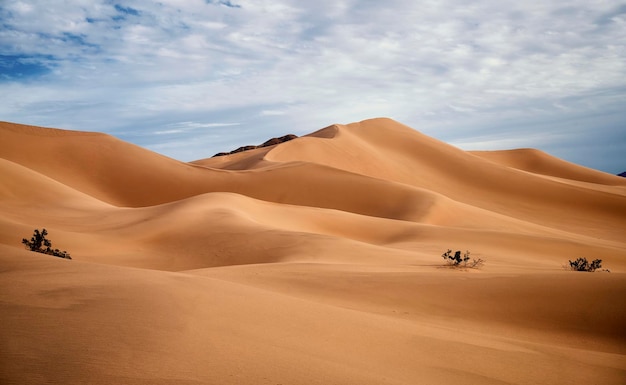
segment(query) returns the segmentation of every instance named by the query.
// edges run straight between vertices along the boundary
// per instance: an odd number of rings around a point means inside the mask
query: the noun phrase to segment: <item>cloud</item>
[[[279,116],[284,115],[288,112],[280,110],[262,110],[260,114],[262,116]]]
[[[0,4],[0,85],[6,92],[0,111],[4,120],[69,128],[105,131],[186,160],[202,151],[215,152],[294,131],[294,127],[312,131],[332,123],[346,123],[376,116],[389,116],[443,140],[466,144],[523,144],[544,149],[558,149],[560,155],[579,160],[580,148],[566,140],[570,149],[554,146],[554,138],[575,137],[577,143],[599,143],[598,133],[614,138],[613,146],[626,150],[625,139],[616,137],[614,120],[624,118],[618,112],[626,101],[626,14],[624,6],[607,1],[531,2],[505,3],[480,0],[469,3],[455,0],[421,3],[406,0],[374,1],[332,1],[304,2],[292,0],[193,1],[165,0],[158,2],[69,0],[53,7],[42,7],[36,2],[23,0]],[[237,126],[205,127],[201,130],[175,125],[181,122],[238,122]],[[584,128],[568,134],[566,122],[586,122]],[[599,152],[580,161],[595,165],[603,155]],[[615,160],[602,163],[604,169],[626,168]]]
[[[158,135],[164,135],[185,133],[194,130],[205,128],[225,127],[236,126],[240,123],[209,123],[187,122],[180,122],[167,125],[168,128],[166,130],[162,130],[154,131],[153,134]]]
[[[596,20],[595,19],[595,24],[599,26],[605,26],[612,23],[621,23],[623,24],[626,19],[626,4],[621,4],[615,8],[608,11],[598,16]]]
[[[207,0],[207,3],[209,3],[221,5],[232,8],[241,8],[241,5],[235,4],[230,1],[227,0],[223,1],[216,1],[218,2]]]
[[[114,9],[120,13],[131,16],[140,16],[140,12],[137,10],[133,8],[129,7],[125,7],[119,4],[114,4]],[[120,16],[115,16],[114,19],[117,17],[118,19]],[[121,16],[121,19],[125,17]]]

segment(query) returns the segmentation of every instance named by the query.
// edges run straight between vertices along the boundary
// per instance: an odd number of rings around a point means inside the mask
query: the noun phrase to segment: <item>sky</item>
[[[535,147],[574,163],[616,174],[626,170],[626,2],[598,0],[509,1],[505,0],[332,0],[169,0],[153,1],[125,0],[0,0],[0,120],[57,128],[104,132],[178,160],[191,161],[289,133],[303,135],[335,123],[345,124],[375,117],[390,117],[425,134],[469,151]]]

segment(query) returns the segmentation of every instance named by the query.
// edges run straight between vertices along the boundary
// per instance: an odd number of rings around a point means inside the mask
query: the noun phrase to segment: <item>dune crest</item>
[[[0,383],[193,384],[297,384],[535,384],[589,383],[622,384],[626,374],[626,302],[626,179],[578,166],[533,149],[465,152],[390,119],[382,118],[347,124],[334,124],[299,138],[184,164],[105,134],[52,129],[0,122],[0,367]],[[72,261],[26,252],[20,240],[45,226],[54,245],[72,253]],[[487,262],[481,269],[456,269],[445,265],[441,255],[447,249],[468,251]],[[580,273],[566,270],[568,260],[580,257],[597,258],[612,272]]]
[[[621,179],[609,174],[571,163],[557,158],[537,149],[517,149],[513,150],[491,151],[471,151],[470,153],[491,161],[513,168],[541,175],[552,176],[567,180],[571,180],[613,186],[626,186],[626,180]]]

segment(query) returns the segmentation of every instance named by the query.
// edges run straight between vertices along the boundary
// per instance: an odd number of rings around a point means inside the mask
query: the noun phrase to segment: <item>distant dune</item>
[[[625,384],[626,371],[626,179],[570,163],[534,149],[465,152],[392,120],[381,118],[345,125],[335,124],[308,135],[188,163],[177,161],[104,134],[0,123],[0,384],[419,384]],[[45,226],[55,247],[71,252],[72,261],[26,251],[20,241]],[[456,269],[445,266],[440,254],[448,249],[468,251],[487,262],[479,269]],[[610,272],[580,273],[567,270],[568,260],[578,258],[599,259]]]

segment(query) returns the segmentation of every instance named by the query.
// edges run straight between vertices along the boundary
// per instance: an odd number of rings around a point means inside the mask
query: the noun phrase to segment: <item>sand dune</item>
[[[0,334],[0,383],[249,384],[623,384],[626,377],[626,240],[626,179],[578,166],[533,149],[467,153],[390,119],[376,119],[345,125],[332,125],[303,137],[268,147],[183,164],[107,135],[0,123]],[[26,251],[19,241],[45,226],[55,247],[71,252],[71,261]],[[447,268],[439,255],[448,248],[466,250],[488,262],[479,270]],[[569,258],[600,258],[611,272],[577,273],[564,268]]]
[[[626,186],[626,181],[609,174],[574,164],[557,158],[536,149],[517,149],[515,150],[491,151],[472,151],[471,153],[480,157],[506,166],[536,174],[559,177],[565,180],[570,180],[615,186]]]
[[[287,143],[269,152],[265,159],[285,161],[313,161],[317,153],[321,163],[337,168],[382,179],[389,179],[440,193],[458,201],[529,221],[551,222],[555,226],[567,225],[572,231],[585,232],[588,225],[582,219],[588,210],[591,218],[600,213],[603,218],[597,225],[605,224],[608,231],[622,224],[626,209],[623,198],[619,193],[598,194],[597,190],[563,184],[500,166],[418,133],[408,127],[392,121],[376,119],[346,126],[335,126],[325,129],[320,138],[316,135]],[[626,185],[622,178],[603,174],[617,185]],[[620,239],[622,231],[612,233],[612,238]],[[573,214],[565,222],[563,216],[568,213]],[[332,129],[333,140],[327,139]]]

